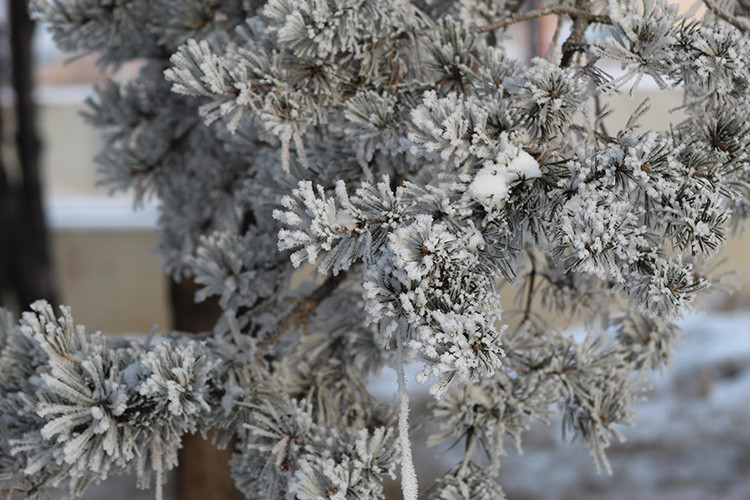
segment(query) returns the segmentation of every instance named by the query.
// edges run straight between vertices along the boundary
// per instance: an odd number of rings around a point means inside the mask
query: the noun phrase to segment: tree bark
[[[0,293],[9,289],[9,277],[8,273],[10,266],[7,265],[10,259],[10,238],[11,220],[10,216],[11,206],[10,200],[11,196],[10,186],[7,177],[5,164],[3,160],[2,154],[0,154]],[[4,60],[0,60],[0,82],[4,81],[6,68]],[[0,108],[0,138],[4,137],[3,130],[4,121],[3,110]],[[0,306],[4,305],[1,297],[0,299]]]
[[[241,500],[245,497],[236,489],[230,474],[228,463],[232,453],[231,449],[220,450],[197,434],[183,437],[183,446],[179,454],[179,466],[177,470],[176,484],[177,496],[180,500]],[[179,283],[171,283],[171,299],[174,330],[195,333],[212,330],[222,311],[216,301],[209,299],[197,305],[194,301],[194,295],[197,287],[192,280],[184,279]]]

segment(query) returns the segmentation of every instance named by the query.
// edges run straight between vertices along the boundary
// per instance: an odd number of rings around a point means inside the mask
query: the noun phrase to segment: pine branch
[[[110,467],[135,467],[143,483],[173,467],[180,436],[197,427],[222,429],[222,443],[238,440],[232,474],[242,492],[264,498],[383,498],[383,476],[395,474],[401,449],[403,496],[416,500],[418,485],[412,465],[404,365],[413,360],[424,363],[417,381],[433,380],[434,412],[413,414],[414,423],[436,430],[427,444],[465,443],[463,459],[426,490],[421,498],[504,498],[495,480],[506,435],[518,446],[527,423],[562,408],[565,429],[588,444],[596,461],[617,432],[611,425],[628,422],[639,393],[632,374],[663,366],[671,353],[674,321],[708,283],[706,262],[723,242],[727,225],[750,217],[747,116],[750,45],[748,20],[723,13],[720,0],[705,0],[713,16],[684,25],[676,7],[662,1],[630,2],[568,1],[520,13],[522,2],[428,2],[423,10],[403,0],[340,3],[311,0],[273,0],[238,30],[234,29],[265,2],[228,1],[215,8],[201,0],[113,0],[107,9],[88,2],[62,7],[62,0],[34,0],[40,19],[50,22],[60,44],[75,52],[100,51],[105,64],[175,52],[166,73],[172,94],[161,84],[164,66],[153,59],[140,74],[135,93],[112,87],[103,97],[95,124],[115,129],[102,160],[117,187],[135,186],[137,200],[149,189],[161,198],[160,245],[167,269],[196,276],[199,299],[217,296],[222,318],[206,326],[206,341],[123,346],[113,354],[101,335],[87,337],[68,317],[56,322],[51,312],[28,316],[19,331],[0,323],[0,407],[15,448],[0,436],[0,480],[22,470],[21,481],[42,484],[55,473],[79,494],[89,481],[105,479]],[[648,75],[668,91],[682,85],[689,121],[642,132],[635,122],[646,110],[641,105],[623,127],[603,127],[616,88]],[[547,57],[525,62],[510,57],[499,34],[508,26],[552,15],[558,23]],[[589,325],[616,324],[616,340],[593,330],[583,343],[543,326],[535,305],[541,300],[559,329],[580,313]],[[387,365],[398,367],[399,401],[387,409],[368,395],[366,377]],[[524,278],[517,291],[519,325],[505,335],[497,274]],[[319,263],[322,280],[301,291],[288,290],[289,273],[302,262]],[[616,79],[594,66],[599,59],[621,63],[628,72]],[[585,31],[593,24],[610,25],[614,35],[589,43]],[[66,453],[66,466],[55,460],[56,449]],[[430,87],[432,75],[447,77]],[[288,164],[291,146],[298,160]]]

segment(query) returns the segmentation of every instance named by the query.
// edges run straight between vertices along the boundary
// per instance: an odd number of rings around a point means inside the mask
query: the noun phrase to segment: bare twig
[[[602,14],[593,14],[585,10],[572,7],[562,6],[553,6],[520,13],[513,14],[505,19],[488,25],[474,27],[460,32],[462,35],[471,34],[479,34],[491,32],[522,22],[549,15],[568,15],[572,17],[579,17],[584,19],[589,23],[611,24],[611,19],[608,15]],[[437,32],[433,29],[423,29],[412,32],[414,36],[426,36]],[[387,39],[382,40],[375,45],[379,45],[387,40],[396,40],[404,37],[408,32],[401,31],[393,35]]]
[[[296,326],[307,322],[320,303],[331,295],[345,279],[347,274],[346,272],[340,272],[339,274],[330,276],[326,281],[313,291],[306,297],[296,300],[296,304],[287,314],[280,318],[275,327],[263,340],[260,344],[261,348],[268,347],[273,344],[282,336],[287,332]]]
[[[556,25],[550,44],[545,55],[545,59],[549,61],[553,61],[558,43],[563,24],[563,16],[557,16]]]
[[[750,34],[750,24],[722,10],[719,6],[715,4],[713,0],[702,0],[706,6],[714,15],[735,27],[746,34]]]
[[[528,275],[528,288],[525,302],[524,307],[524,311],[521,323],[522,324],[526,323],[530,319],[532,310],[532,306],[533,294],[535,285],[536,271],[536,260],[533,254],[529,252],[530,263],[531,265],[531,269]]]
[[[609,16],[601,14],[593,14],[585,10],[572,7],[560,6],[554,6],[530,11],[513,15],[502,21],[489,25],[472,28],[468,30],[468,34],[478,34],[493,31],[521,22],[549,15],[567,15],[584,19],[589,23],[611,24],[611,20]]]
[[[612,21],[607,14],[593,14],[585,10],[559,5],[554,7],[545,7],[542,9],[531,10],[527,12],[520,12],[495,23],[482,26],[476,26],[460,33],[464,35],[468,34],[472,35],[476,35],[505,28],[511,25],[545,16],[556,15],[567,15],[573,17],[582,17],[591,23],[612,24]],[[423,36],[432,34],[436,30],[418,30],[413,33],[417,36]],[[402,36],[399,32],[394,38]]]
[[[569,128],[585,133],[592,133],[599,139],[605,142],[612,144],[617,144],[618,142],[616,138],[595,130],[588,129],[580,125],[575,124],[571,124]]]
[[[601,102],[600,94],[595,94],[594,96],[595,110],[597,117],[601,119],[599,126],[602,135],[609,137],[610,136],[604,123],[604,119],[606,116],[606,114],[602,115],[603,109]]]

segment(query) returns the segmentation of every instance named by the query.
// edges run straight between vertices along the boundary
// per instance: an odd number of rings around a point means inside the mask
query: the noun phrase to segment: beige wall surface
[[[80,91],[71,90],[70,100],[76,100],[80,102],[68,103],[59,103],[40,106],[39,111],[40,132],[42,144],[43,185],[47,196],[56,198],[76,196],[106,196],[108,190],[95,187],[98,179],[94,157],[100,151],[102,143],[100,132],[89,125],[81,114],[86,108],[82,103],[87,92],[82,88]]]
[[[706,309],[750,311],[750,227],[741,235],[729,235],[727,243],[715,260],[716,262],[725,261],[716,269],[723,273],[722,283],[716,286],[716,291],[708,296],[704,305]]]
[[[160,257],[154,253],[156,235],[149,230],[129,231],[118,230],[106,231],[75,231],[57,230],[52,233],[52,248],[62,303],[71,306],[75,322],[110,333],[148,333],[154,323],[158,324],[161,332],[169,327],[167,277],[159,268]]]
[[[61,303],[69,305],[77,322],[110,333],[148,333],[155,322],[163,332],[169,325],[168,278],[159,267],[160,257],[153,252],[157,242],[154,232],[146,230],[79,231],[58,230],[52,233],[53,254],[61,295]],[[709,294],[699,308],[750,310],[750,235],[746,234],[743,238],[730,238],[723,254],[729,259],[722,267],[728,274],[725,279],[727,288],[734,290],[731,294],[722,290]],[[502,291],[503,306],[508,312],[520,306],[514,299],[519,290],[509,286]],[[313,278],[312,268],[305,268],[299,273],[302,280]]]
[[[169,326],[167,277],[160,268],[160,257],[154,252],[157,242],[155,231],[130,211],[130,202],[108,199],[108,189],[95,186],[99,177],[94,159],[102,145],[101,132],[87,124],[81,113],[87,109],[83,102],[92,92],[91,85],[65,85],[57,87],[40,89],[39,126],[42,145],[43,185],[47,199],[48,222],[52,223],[51,248],[60,295],[60,303],[70,305],[75,322],[110,333],[148,333],[156,322],[162,331]]]

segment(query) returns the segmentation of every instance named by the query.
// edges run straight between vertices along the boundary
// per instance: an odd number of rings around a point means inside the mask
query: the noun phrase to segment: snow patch
[[[536,178],[541,177],[541,171],[537,162],[532,156],[521,149],[518,154],[509,161],[497,163],[493,162],[486,165],[477,172],[467,190],[473,198],[489,209],[501,208],[505,205],[511,184],[522,179]]]

